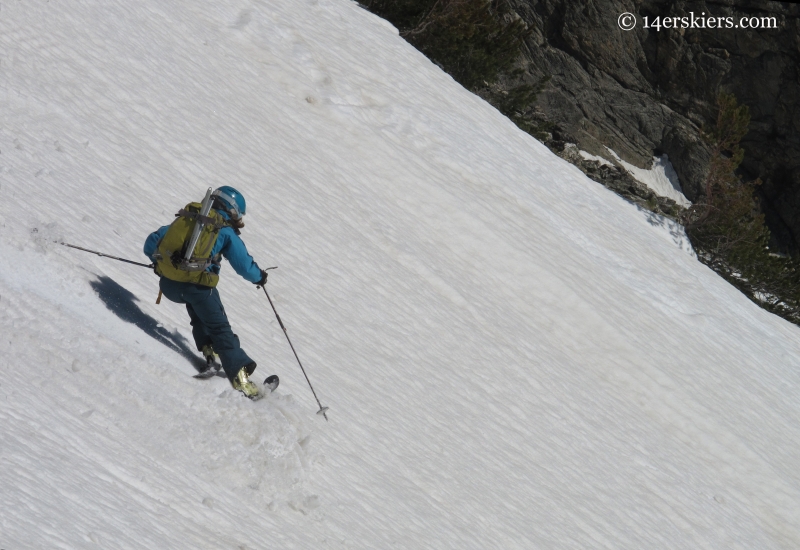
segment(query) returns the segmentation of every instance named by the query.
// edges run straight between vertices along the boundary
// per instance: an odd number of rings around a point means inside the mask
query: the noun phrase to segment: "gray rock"
[[[611,165],[585,159],[580,155],[578,146],[573,143],[553,140],[547,143],[553,152],[576,166],[589,177],[641,208],[672,219],[677,220],[684,209],[671,199],[659,196],[648,187],[634,178],[621,166],[615,163]]]
[[[529,28],[523,81],[534,83],[546,75],[552,76],[528,117],[543,124],[555,150],[561,141],[571,141],[587,152],[612,160],[605,147],[613,149],[623,160],[645,169],[651,165],[653,155],[668,153],[688,199],[695,201],[701,196],[710,152],[701,137],[700,127],[712,124],[716,114],[716,98],[720,92],[734,93],[741,104],[749,105],[752,119],[750,129],[742,144],[747,154],[741,168],[746,179],[762,178],[761,194],[769,225],[783,250],[797,252],[800,241],[800,4],[754,0],[510,0]],[[691,13],[734,18],[756,15],[774,17],[779,28],[773,30],[713,29],[643,29],[643,17],[689,17]],[[625,33],[618,26],[617,19],[625,11],[637,15],[637,29]]]

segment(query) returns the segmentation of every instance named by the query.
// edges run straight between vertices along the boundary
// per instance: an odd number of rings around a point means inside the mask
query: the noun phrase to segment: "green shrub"
[[[745,154],[738,144],[747,132],[750,120],[747,106],[739,106],[734,96],[722,94],[718,99],[718,115],[714,127],[703,134],[712,152],[703,198],[684,213],[682,219],[690,239],[700,259],[738,288],[759,305],[800,325],[800,265],[796,259],[771,253],[768,247],[770,235],[755,195],[755,188],[761,184],[760,180],[745,182],[735,173]]]

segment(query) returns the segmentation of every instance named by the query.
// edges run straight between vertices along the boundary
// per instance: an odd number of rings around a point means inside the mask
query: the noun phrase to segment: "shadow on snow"
[[[98,280],[89,283],[108,309],[124,321],[135,325],[151,337],[184,356],[199,372],[205,367],[205,363],[196,353],[188,340],[176,332],[169,332],[154,318],[142,311],[136,304],[138,300],[133,294],[110,278],[102,275]]]

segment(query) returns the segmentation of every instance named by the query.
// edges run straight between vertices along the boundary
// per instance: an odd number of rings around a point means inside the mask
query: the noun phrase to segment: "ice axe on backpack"
[[[208,216],[213,202],[212,197],[212,188],[209,187],[201,204],[200,212],[196,220],[191,237],[187,245],[182,263],[185,270],[190,271],[196,270],[200,268],[205,269],[206,265],[194,265],[192,258],[201,232],[203,228],[208,222]]]

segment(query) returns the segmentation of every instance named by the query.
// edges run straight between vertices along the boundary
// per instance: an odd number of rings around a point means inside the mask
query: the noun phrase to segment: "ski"
[[[225,377],[225,374],[220,365],[216,364],[212,364],[205,370],[192,376],[198,379],[209,379],[215,376]]]
[[[278,387],[279,383],[279,377],[276,375],[269,375],[265,380],[262,388],[257,395],[250,398],[253,401],[257,401],[261,399],[267,395],[266,389],[271,393]]]
[[[270,393],[275,391],[278,386],[280,382],[278,375],[269,375],[264,381],[264,388],[270,390]]]
[[[217,376],[225,378],[226,376],[225,372],[218,365],[214,365],[204,371],[193,375],[194,378],[199,379],[209,379]],[[269,375],[264,381],[263,385],[265,390],[269,390],[270,393],[275,391],[279,385],[280,381],[278,375]]]

